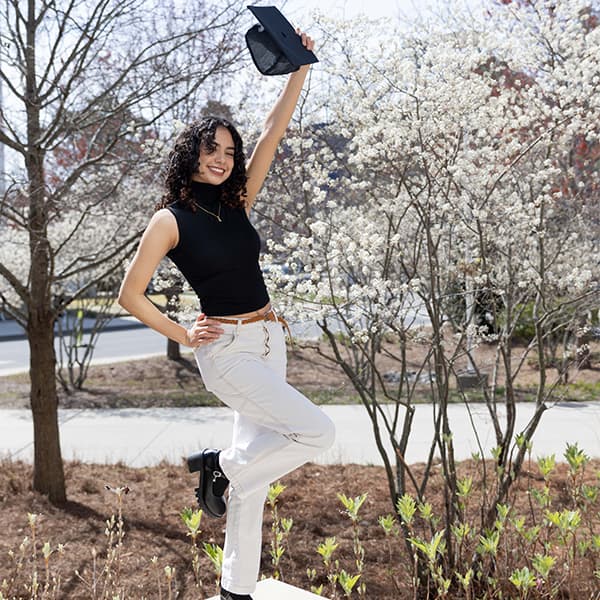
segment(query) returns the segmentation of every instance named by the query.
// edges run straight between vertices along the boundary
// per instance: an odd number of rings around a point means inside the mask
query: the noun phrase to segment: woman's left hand
[[[301,31],[300,28],[296,28],[296,33],[301,37],[303,45],[305,46],[307,50],[312,51],[314,50],[314,40],[304,32]]]

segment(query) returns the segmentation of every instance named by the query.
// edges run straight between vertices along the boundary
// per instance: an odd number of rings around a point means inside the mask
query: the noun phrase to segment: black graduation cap
[[[317,58],[313,52],[306,49],[302,42],[301,38],[280,11],[274,6],[247,6],[260,23],[253,26],[246,34],[246,42],[254,63],[260,72],[265,75],[279,75],[298,70],[299,66],[318,62]]]

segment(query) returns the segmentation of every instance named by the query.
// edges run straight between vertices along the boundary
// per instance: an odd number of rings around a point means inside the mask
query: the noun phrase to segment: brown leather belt
[[[264,314],[252,317],[239,319],[222,317],[210,317],[211,319],[225,324],[242,325],[263,321],[279,322],[286,330],[291,341],[293,338],[288,324],[285,319],[276,315],[273,310],[271,310]]]

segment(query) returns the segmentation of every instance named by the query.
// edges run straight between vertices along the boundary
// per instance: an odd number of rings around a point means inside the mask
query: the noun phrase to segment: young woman
[[[220,451],[205,449],[188,458],[188,468],[201,474],[196,492],[199,504],[208,515],[219,517],[227,513],[226,533],[221,584],[221,600],[251,600],[260,567],[263,507],[269,484],[330,447],[334,437],[334,427],[327,415],[286,382],[286,351],[282,319],[273,311],[258,263],[260,239],[247,218],[294,111],[309,67],[304,66],[292,73],[269,115],[247,166],[239,133],[226,119],[208,118],[189,125],[179,136],[170,155],[166,176],[166,191],[145,232],[121,286],[119,302],[127,310],[151,328],[193,349],[205,386],[235,411],[231,446]],[[173,260],[199,297],[202,312],[188,330],[167,317],[145,297],[145,291],[159,263],[167,255]],[[313,41],[301,33],[304,46],[312,51]]]

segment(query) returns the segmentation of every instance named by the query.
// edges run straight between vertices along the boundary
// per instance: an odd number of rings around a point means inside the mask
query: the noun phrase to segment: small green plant
[[[351,521],[353,530],[353,550],[357,572],[356,581],[350,585],[354,578],[350,577],[346,578],[347,586],[351,592],[359,578],[362,576],[364,569],[365,550],[360,538],[359,518],[358,514],[367,497],[366,493],[351,499],[343,494],[338,494],[338,498],[342,503],[345,509],[345,512],[349,517]],[[366,597],[366,585],[363,581],[357,588],[359,597]],[[346,588],[343,587],[346,594]]]
[[[542,509],[546,509],[550,507],[551,499],[551,492],[550,488],[551,482],[551,476],[556,467],[556,462],[555,455],[553,454],[546,457],[539,457],[537,461],[538,468],[544,480],[544,487],[540,490],[534,488],[530,490],[530,495]]]
[[[465,593],[466,600],[471,600],[472,596],[472,585],[474,572],[472,568],[469,568],[463,576],[460,572],[456,572],[456,577]]]
[[[108,598],[123,598],[127,596],[126,584],[121,581],[121,573],[123,557],[123,545],[125,536],[123,510],[125,497],[129,494],[130,490],[128,486],[113,487],[106,484],[105,489],[111,493],[111,497],[116,498],[116,516],[114,512],[106,522],[105,534],[107,547],[105,554],[104,563],[100,569],[98,565],[98,553],[96,548],[92,548],[92,569],[91,576],[87,577],[78,571],[74,572],[90,593],[92,600]]]
[[[394,572],[393,545],[393,538],[398,538],[400,531],[396,517],[391,514],[378,517],[378,523],[384,531],[388,553],[388,560],[387,571],[391,582],[396,592],[400,593],[400,588],[396,579]]]
[[[216,593],[219,594],[219,586],[222,572],[223,562],[223,549],[217,544],[203,542],[203,550],[212,563],[215,574],[216,582]]]
[[[540,584],[545,587],[549,598],[553,596],[553,591],[550,582],[550,574],[556,563],[556,558],[550,555],[537,553],[532,560],[532,564],[535,571],[540,579]]]
[[[8,557],[12,564],[11,570],[7,577],[2,580],[1,585],[1,589],[2,593],[9,595],[13,593],[17,586],[17,582],[24,569],[25,559],[29,542],[29,538],[25,537],[19,546],[18,552],[14,552],[13,550],[9,550]]]
[[[271,540],[270,549],[271,560],[274,568],[273,575],[275,579],[283,579],[283,575],[281,567],[281,560],[286,550],[286,543],[293,524],[293,519],[282,519],[279,515],[277,504],[279,497],[287,487],[278,482],[269,487],[267,498],[267,502],[270,507],[272,516]]]
[[[357,574],[352,576],[348,574],[345,570],[341,570],[338,581],[343,590],[346,597],[349,598],[356,584],[360,578],[362,574]]]
[[[46,541],[42,548],[42,554],[44,561],[44,571],[45,575],[44,588],[44,594],[51,596],[48,597],[58,596],[60,589],[60,584],[61,580],[60,575],[52,576],[50,568],[50,558],[55,552],[61,555],[64,553],[64,546],[60,544],[53,550],[50,543]]]
[[[192,569],[194,576],[195,584],[197,588],[202,589],[202,582],[200,576],[200,558],[197,540],[201,532],[200,528],[203,512],[200,508],[195,510],[188,507],[185,507],[179,515],[187,528],[187,532],[186,534],[191,540],[191,545],[190,550],[192,558]]]
[[[435,515],[432,505],[428,502],[419,502],[417,506],[420,518],[429,525],[432,531],[436,531],[441,521],[441,517]]]
[[[473,477],[469,475],[457,480],[457,496],[459,500],[459,508],[461,512],[464,512],[467,508],[469,498],[471,495],[473,487]]]
[[[577,443],[573,444],[567,444],[564,456],[569,466],[570,480],[570,491],[574,508],[578,506],[581,498],[583,485],[583,479],[585,472],[585,468],[589,461],[589,457],[583,450],[579,448]]]
[[[413,520],[417,510],[417,506],[415,501],[409,494],[405,494],[400,498],[399,498],[396,504],[396,509],[402,521],[406,526],[410,528],[412,526]]]
[[[552,511],[546,510],[545,516],[547,525],[557,528],[558,534],[558,543],[564,547],[566,551],[567,571],[567,579],[570,596],[572,596],[575,577],[576,563],[577,534],[581,521],[581,516],[578,510],[573,511],[565,509],[561,511]]]
[[[13,598],[20,578],[27,577],[28,581],[25,586],[30,598],[44,600],[54,600],[60,598],[62,580],[58,566],[52,570],[51,559],[53,555],[63,556],[65,547],[60,543],[53,549],[50,542],[46,541],[38,551],[38,528],[42,517],[38,514],[28,512],[27,517],[30,536],[26,536],[20,544],[18,552],[9,551],[8,556],[13,565],[10,574],[0,582],[0,600]],[[42,560],[44,567],[42,576],[38,569],[38,559]],[[25,573],[28,562],[30,566],[29,574]]]
[[[32,556],[31,554],[32,574],[31,578],[32,584],[32,591],[34,596],[37,596],[38,587],[39,587],[37,566],[36,561],[36,556],[37,552],[36,545],[36,528],[40,515],[32,513],[28,513],[28,522],[30,527],[31,537],[31,548]]]
[[[288,559],[292,559],[291,549],[289,542],[291,530],[293,526],[294,522],[293,518],[289,517],[280,517],[280,525],[283,535],[282,542],[285,547],[285,552],[287,553]]]
[[[167,600],[173,600],[174,596],[174,582],[176,571],[176,569],[170,566],[165,566],[164,571],[165,576],[167,583]]]
[[[311,592],[319,596],[321,596],[323,592],[324,586],[323,584],[318,585],[318,586],[313,583],[317,578],[317,574],[316,569],[308,567],[306,572],[308,580],[311,584]]]
[[[500,532],[495,529],[485,534],[479,536],[479,544],[477,548],[477,552],[483,556],[488,555],[494,558],[497,554],[499,541],[500,541]]]
[[[554,472],[556,465],[556,461],[555,454],[551,454],[550,456],[538,458],[538,467],[545,481],[548,482],[550,478],[550,475]]]
[[[438,531],[429,542],[423,540],[419,538],[410,538],[410,541],[414,548],[422,552],[430,563],[434,564],[436,561],[438,553],[443,555],[444,545],[443,539],[444,531]]]
[[[318,553],[321,557],[326,570],[326,576],[331,588],[331,596],[332,600],[336,600],[337,596],[336,584],[338,580],[339,575],[337,571],[339,567],[338,561],[333,561],[333,555],[339,545],[336,541],[336,537],[327,537],[324,542],[318,545],[317,550]]]
[[[508,580],[516,587],[519,592],[519,599],[524,600],[529,596],[529,591],[536,586],[536,579],[534,573],[530,572],[529,568],[525,566],[523,568],[514,570]]]
[[[564,451],[564,456],[568,463],[571,471],[574,474],[580,473],[585,465],[589,462],[589,458],[582,449],[580,449],[577,443],[571,444],[567,443],[565,453]]]
[[[439,598],[446,598],[451,584],[451,580],[445,577],[442,566],[438,564],[438,558],[442,557],[445,553],[444,531],[440,530],[435,533],[429,542],[417,537],[409,537],[410,543],[415,550],[422,553],[426,560],[428,567],[428,575],[432,580],[437,590]]]

